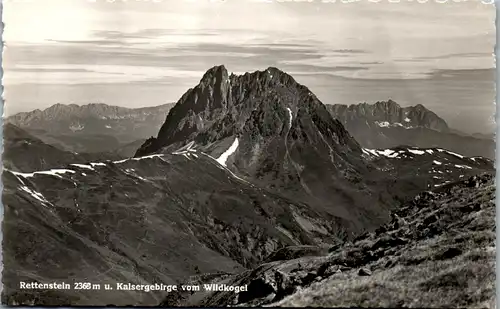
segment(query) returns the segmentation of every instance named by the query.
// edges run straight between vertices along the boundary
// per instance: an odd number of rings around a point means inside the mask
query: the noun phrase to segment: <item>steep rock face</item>
[[[229,75],[224,66],[216,66],[207,71],[197,86],[187,91],[171,110],[157,137],[147,140],[137,152],[136,157],[160,152],[167,153],[188,147],[199,149],[220,160],[231,170],[248,181],[278,192],[298,201],[340,217],[351,223],[350,231],[383,221],[391,198],[383,195],[384,189],[376,190],[368,184],[376,178],[377,170],[363,159],[361,147],[340,122],[332,117],[325,107],[307,87],[299,84],[289,75],[275,68],[245,74],[241,76]],[[375,193],[377,201],[374,206],[371,201]]]
[[[359,147],[356,142],[338,122],[330,119],[324,106],[306,87],[299,84],[289,75],[275,68],[244,74],[243,76],[229,75],[224,66],[216,66],[206,72],[199,84],[194,88],[187,91],[172,109],[158,134],[157,138],[151,139],[151,146],[139,149],[137,155],[142,155],[158,151],[163,147],[193,139],[204,144],[215,142],[232,135],[257,134],[263,137],[274,137],[292,129],[295,123],[299,123],[307,117],[312,117],[308,122],[313,121],[315,125],[335,127],[336,138],[340,144],[348,145],[350,149],[359,151]]]
[[[491,138],[481,138],[468,135],[449,128],[445,121],[422,105],[401,108],[396,102],[390,100],[386,102],[378,102],[374,104],[340,105],[325,105],[334,118],[338,119],[363,147],[372,148],[388,148],[405,145],[423,148],[441,147],[468,156],[481,156],[494,159],[495,155],[495,141]]]

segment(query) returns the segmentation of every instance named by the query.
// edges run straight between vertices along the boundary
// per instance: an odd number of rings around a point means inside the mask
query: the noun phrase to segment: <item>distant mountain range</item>
[[[53,134],[69,134],[79,132],[84,132],[88,134],[103,134],[103,132],[109,133],[113,135],[122,135],[128,139],[147,136],[156,134],[159,128],[154,128],[156,124],[162,125],[165,120],[165,116],[174,104],[171,103],[158,106],[133,109],[103,104],[71,105],[56,104],[42,111],[38,109],[30,112],[24,112],[16,114],[7,118],[6,121],[22,128],[29,129],[43,130]]]
[[[47,143],[66,151],[92,153],[113,152],[124,157],[129,157],[134,155],[139,145],[143,144],[146,139],[157,134],[174,103],[159,106],[133,109],[102,104],[74,105],[57,104],[42,111],[38,110],[17,114],[7,118],[6,122],[17,126]],[[433,112],[421,105],[402,107],[391,100],[370,104],[364,103],[353,105],[325,105],[329,113],[344,125],[349,133],[365,148],[387,148],[405,145],[427,148],[441,147],[470,156],[483,156],[494,160],[495,154],[494,134],[469,134],[450,128],[445,121]]]
[[[304,259],[306,273],[274,285],[268,271],[277,275],[283,256],[300,256],[305,250],[317,255],[330,250],[335,253],[329,266],[347,267],[354,274],[358,267],[369,267],[365,272],[377,272],[373,265],[378,259],[385,264],[400,249],[411,249],[410,243],[432,246],[432,242],[417,242],[442,233],[450,226],[472,221],[464,217],[440,212],[450,201],[459,213],[490,207],[488,191],[480,201],[466,201],[469,196],[466,188],[453,201],[442,195],[433,206],[411,202],[424,191],[447,190],[477,174],[494,173],[493,161],[482,156],[467,157],[443,147],[417,147],[405,144],[383,150],[363,146],[311,91],[277,68],[240,75],[229,74],[224,66],[216,66],[207,71],[196,86],[188,90],[167,113],[149,109],[147,119],[163,119],[156,134],[142,142],[139,135],[128,139],[127,152],[137,147],[134,156],[129,158],[115,157],[116,152],[76,153],[47,145],[40,137],[31,135],[36,129],[57,136],[56,124],[48,125],[49,119],[75,119],[63,112],[49,112],[30,129],[29,121],[6,125],[3,182],[4,228],[4,263],[2,303],[12,305],[102,306],[107,305],[164,306],[209,304],[219,306],[275,303],[316,281],[333,276],[335,272],[320,272],[323,266]],[[67,280],[68,276],[73,280],[115,284],[119,282],[179,284],[185,282],[249,282],[249,293],[237,295],[224,293],[183,295],[166,291],[94,290],[19,290],[19,282]],[[100,132],[88,125],[95,121],[107,127],[101,114],[77,112],[93,120],[86,123],[82,115],[79,126],[63,120],[65,136],[93,135]],[[436,117],[417,108],[408,118],[414,126],[432,126],[426,130],[446,134],[447,126]],[[384,227],[401,205],[412,205],[406,225]],[[141,126],[141,116],[125,117],[113,121]],[[359,240],[361,235],[370,241],[364,246]],[[489,186],[476,180],[471,186]],[[433,225],[441,217],[445,225]],[[389,119],[399,122],[402,114]],[[397,231],[383,236],[384,231]]]
[[[16,126],[39,138],[46,143],[53,145],[63,150],[77,152],[110,152],[120,150],[128,145],[156,134],[173,104],[166,104],[158,106],[132,109],[104,104],[70,105],[56,104],[42,111],[38,109],[30,112],[24,112],[8,117],[5,122]],[[136,149],[132,153],[122,152],[123,156],[132,156]]]
[[[326,106],[333,115],[344,123],[359,122],[368,122],[368,125],[374,124],[378,127],[400,127],[408,129],[415,128],[425,128],[441,132],[448,133],[450,130],[446,122],[434,113],[420,104],[408,107],[402,107],[392,100],[380,101],[373,104],[362,103],[355,105],[342,105],[338,104]]]
[[[331,115],[340,120],[362,146],[372,148],[387,148],[402,145],[409,145],[419,147],[442,147],[469,156],[483,156],[494,160],[495,154],[495,142],[492,136],[479,134],[469,135],[450,128],[444,120],[420,104],[415,106],[407,107],[401,107],[395,101],[377,102],[372,105],[364,103],[355,105],[326,105]]]

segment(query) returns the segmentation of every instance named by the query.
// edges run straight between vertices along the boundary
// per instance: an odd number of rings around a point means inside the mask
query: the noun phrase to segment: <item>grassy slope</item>
[[[362,266],[373,271],[372,276],[359,276],[357,269],[343,273],[336,274],[278,303],[279,306],[327,306],[400,307],[444,307],[493,308],[495,303],[495,206],[494,202],[495,188],[491,181],[478,187],[451,188],[449,192],[445,192],[427,205],[423,202],[420,208],[409,208],[400,215],[408,223],[396,229],[389,229],[384,235],[399,235],[411,240],[411,235],[418,236],[416,240],[391,252]],[[369,237],[354,244],[351,250],[369,248],[381,238],[371,234]],[[338,258],[342,253],[338,251],[331,259]],[[425,219],[430,223],[424,225]],[[427,233],[430,237],[423,237]]]
[[[475,308],[494,308],[495,300],[495,188],[492,175],[484,175],[442,187],[430,193],[421,194],[394,213],[393,220],[372,233],[365,233],[352,242],[341,244],[330,249],[330,255],[313,257],[307,256],[299,258],[271,262],[219,282],[234,285],[248,285],[248,292],[238,293],[206,293],[190,296],[183,305],[220,306],[232,305],[259,306],[265,305],[278,306],[364,307]]]

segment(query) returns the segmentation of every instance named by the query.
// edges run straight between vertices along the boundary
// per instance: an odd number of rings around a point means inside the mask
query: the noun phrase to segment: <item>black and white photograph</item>
[[[3,52],[2,249],[1,303],[6,306],[92,306],[183,307],[496,308],[495,139],[496,126],[495,3],[482,0],[6,0],[1,3]]]

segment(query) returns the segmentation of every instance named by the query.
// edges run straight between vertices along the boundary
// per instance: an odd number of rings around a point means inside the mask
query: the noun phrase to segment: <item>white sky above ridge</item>
[[[133,107],[175,102],[190,87],[194,86],[208,68],[222,63],[232,72],[263,70],[269,66],[275,66],[293,75],[297,80],[310,88],[325,103],[355,104],[361,101],[373,102],[391,98],[403,105],[423,104],[437,112],[453,126],[468,131],[489,131],[493,128],[490,117],[494,110],[494,61],[493,50],[495,42],[495,6],[476,1],[437,3],[433,1],[423,3],[403,1],[399,3],[361,1],[354,3],[298,3],[260,2],[245,0],[227,0],[223,2],[170,0],[158,1],[117,0],[111,3],[106,0],[47,0],[41,1],[12,0],[4,2],[4,83],[7,114],[47,107],[56,103],[75,103],[82,104],[99,101],[109,104]]]

